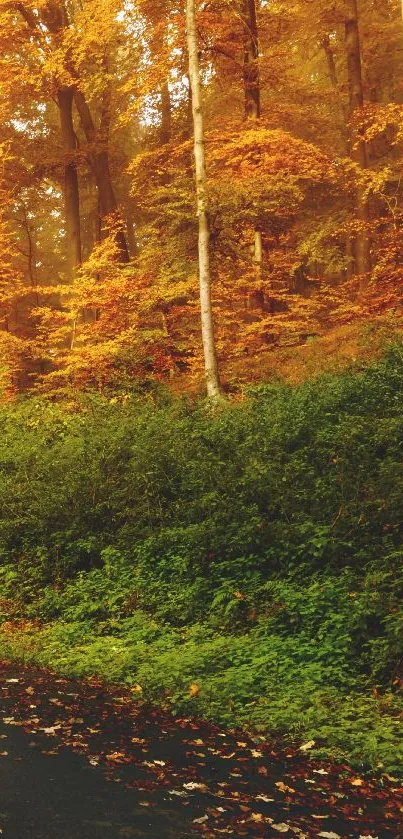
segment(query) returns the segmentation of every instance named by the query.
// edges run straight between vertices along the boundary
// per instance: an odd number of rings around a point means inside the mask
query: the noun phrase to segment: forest
[[[88,677],[126,686],[135,700],[183,717],[307,749],[311,759],[336,761],[395,780],[403,774],[403,454],[403,21],[400,0],[120,0],[0,0],[0,657],[82,680]],[[317,827],[308,836],[340,836]]]
[[[203,348],[199,309],[196,194],[193,158],[194,115],[184,10],[172,0],[125,3],[118,0],[24,3],[1,0],[1,241],[2,264],[0,353],[2,390],[5,397],[33,390],[60,397],[90,389],[124,395],[138,382],[165,380],[175,391],[198,393],[203,389]],[[194,8],[198,93],[203,112],[204,183],[202,201],[206,215],[216,356],[224,391],[235,393],[276,369],[283,375],[281,359],[293,349],[297,367],[310,342],[340,328],[340,341],[389,316],[398,323],[401,311],[400,278],[403,28],[398,1],[308,0],[293,3],[213,0]]]

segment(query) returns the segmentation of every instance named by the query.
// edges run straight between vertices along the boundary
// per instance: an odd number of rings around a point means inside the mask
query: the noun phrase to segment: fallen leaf
[[[193,782],[183,783],[183,787],[188,790],[196,790],[196,789],[201,791],[206,792],[208,791],[208,787],[203,783]]]
[[[280,791],[285,792],[295,793],[295,789],[292,788],[280,781],[281,782],[276,782],[275,785]]]
[[[311,740],[304,744],[300,747],[300,751],[304,751],[303,752],[307,751],[311,749],[315,746],[315,741],[313,740]]]

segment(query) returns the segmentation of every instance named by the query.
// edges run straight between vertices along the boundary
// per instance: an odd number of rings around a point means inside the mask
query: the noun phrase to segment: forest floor
[[[1,661],[0,744],[1,789],[0,826],[3,839],[86,839],[128,837],[175,839],[194,837],[244,836],[249,839],[280,836],[332,839],[398,839],[403,836],[403,788],[392,776],[359,775],[347,765],[309,759],[310,742],[296,748],[233,731],[229,732],[199,720],[177,718],[136,701],[133,691],[119,687],[108,687],[98,679],[74,681],[38,669]]]
[[[324,374],[342,373],[346,370],[363,364],[375,362],[385,351],[385,347],[392,343],[401,342],[403,334],[403,325],[401,320],[386,315],[329,327],[319,334],[299,343],[262,348],[261,352],[255,352],[249,355],[243,355],[237,360],[226,363],[224,359],[221,366],[223,381],[230,383],[230,391],[235,381],[240,388],[265,381],[283,380],[294,384],[298,384]],[[183,389],[192,393],[192,383],[186,381],[186,375],[176,381],[172,380],[173,389],[181,393]]]

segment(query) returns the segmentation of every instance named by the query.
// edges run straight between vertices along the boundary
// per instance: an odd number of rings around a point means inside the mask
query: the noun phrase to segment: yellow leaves
[[[280,781],[275,783],[275,785],[281,792],[288,793],[295,793],[296,790]]]
[[[134,684],[130,689],[132,693],[139,694],[143,693],[143,689],[140,684]],[[132,742],[141,742],[133,738],[132,738]]]
[[[116,751],[105,755],[105,759],[109,762],[114,763],[122,763],[127,762],[127,756],[122,752],[120,752]]]
[[[190,685],[189,690],[189,694],[191,697],[195,697],[199,695],[200,691],[200,686],[195,682]]]
[[[360,121],[356,128],[362,132],[367,143],[373,141],[387,130],[395,129],[395,136],[393,140],[393,145],[401,141],[403,132],[403,105],[395,103],[377,103],[376,106],[367,104],[362,110],[360,114]]]
[[[245,130],[244,124],[227,132],[213,132],[207,137],[209,160],[209,170],[214,177],[219,175],[220,167],[224,165],[225,177],[229,176],[226,168],[230,167],[235,177],[245,178],[256,177],[260,171],[266,179],[273,175],[307,180],[311,182],[320,181],[336,181],[338,177],[331,160],[311,144],[294,137],[286,131],[267,128],[262,123],[258,126]]]
[[[305,752],[306,752],[312,749],[315,745],[315,741],[314,740],[310,740],[304,744],[300,746],[300,751]]]

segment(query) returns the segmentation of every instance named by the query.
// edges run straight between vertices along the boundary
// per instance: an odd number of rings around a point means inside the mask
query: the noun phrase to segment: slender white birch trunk
[[[189,74],[192,97],[192,112],[193,122],[195,167],[197,198],[197,213],[199,229],[198,242],[200,299],[201,307],[201,325],[204,354],[207,395],[213,401],[220,401],[222,398],[215,345],[211,295],[210,254],[210,236],[208,196],[207,190],[205,156],[204,128],[198,46],[198,37],[196,19],[195,0],[186,0],[186,16],[189,63]]]

